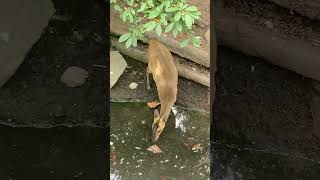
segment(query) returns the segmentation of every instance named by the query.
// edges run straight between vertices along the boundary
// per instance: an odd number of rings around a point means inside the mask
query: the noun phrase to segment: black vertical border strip
[[[210,1],[210,179],[214,179],[214,168],[213,164],[214,154],[214,148],[213,143],[216,137],[216,133],[215,128],[216,130],[216,124],[214,120],[214,112],[215,112],[214,108],[216,92],[216,80],[215,76],[217,69],[217,42],[215,26],[214,9],[214,2],[216,1],[212,0],[214,1]]]
[[[101,157],[106,160],[107,165],[106,166],[106,179],[109,179],[110,173],[110,125],[110,52],[109,54],[110,46],[110,0],[101,0],[104,1],[105,13],[106,16],[105,21],[106,29],[105,27],[106,37],[106,44],[107,46],[105,50],[106,52],[106,68],[107,66],[105,78],[106,86],[106,93],[104,98],[106,103],[105,107],[106,131],[106,138],[105,142],[107,143],[106,147],[106,157]]]

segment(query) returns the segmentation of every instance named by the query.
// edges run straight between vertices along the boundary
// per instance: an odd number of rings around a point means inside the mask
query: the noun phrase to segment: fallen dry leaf
[[[149,146],[147,150],[149,151],[157,154],[158,153],[163,153],[163,151],[156,145],[151,145],[153,146]]]
[[[112,151],[111,158],[111,159],[113,163],[113,165],[116,165],[117,157],[116,152]]]
[[[200,148],[200,144],[198,143],[199,144],[194,144],[192,148],[193,151],[201,149]]]
[[[147,106],[150,108],[154,108],[158,106],[160,103],[155,101],[150,101],[152,102],[147,102]]]

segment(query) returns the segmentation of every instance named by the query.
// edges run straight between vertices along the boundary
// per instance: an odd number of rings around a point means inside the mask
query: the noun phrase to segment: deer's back
[[[149,44],[148,52],[149,66],[152,73],[157,86],[176,86],[178,78],[178,73],[171,54],[168,48],[166,47],[161,43],[155,40],[151,40]]]

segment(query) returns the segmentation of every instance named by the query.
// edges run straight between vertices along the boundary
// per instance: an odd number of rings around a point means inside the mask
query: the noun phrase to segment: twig
[[[107,66],[94,64],[91,66],[96,67],[103,68],[107,68]]]

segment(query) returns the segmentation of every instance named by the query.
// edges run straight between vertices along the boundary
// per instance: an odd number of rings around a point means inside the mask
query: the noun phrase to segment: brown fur
[[[156,85],[161,106],[160,113],[156,109],[154,112],[154,121],[152,127],[152,140],[157,141],[165,126],[167,120],[170,114],[172,107],[176,101],[177,90],[178,78],[178,73],[171,54],[168,48],[160,42],[156,40],[150,40],[149,44],[148,53],[148,57],[149,61],[146,70],[147,82],[147,86],[148,90],[150,89],[149,80],[149,76],[151,72]]]

